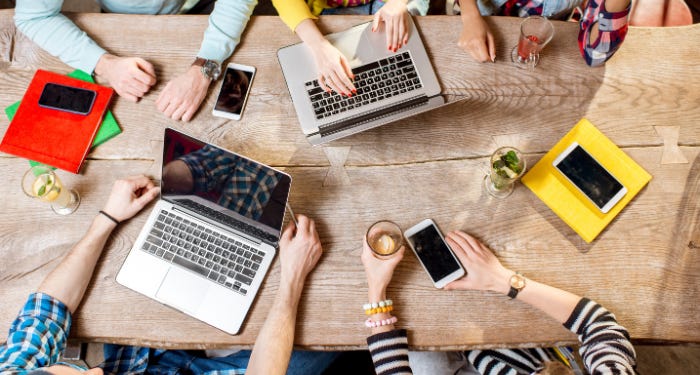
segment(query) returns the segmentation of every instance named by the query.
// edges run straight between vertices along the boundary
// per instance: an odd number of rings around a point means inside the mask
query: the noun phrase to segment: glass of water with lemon
[[[383,220],[384,221],[379,221],[370,226],[366,234],[366,240],[370,248],[377,257],[381,259],[389,257],[398,251],[402,244],[403,237],[401,229],[397,224],[391,221]]]
[[[44,165],[38,165],[33,167],[25,173],[22,182],[22,186],[24,193],[30,197],[35,198],[41,201],[50,203],[54,212],[61,215],[66,215],[70,214],[76,210],[80,203],[80,195],[74,190],[65,188],[60,180],[52,168]]]

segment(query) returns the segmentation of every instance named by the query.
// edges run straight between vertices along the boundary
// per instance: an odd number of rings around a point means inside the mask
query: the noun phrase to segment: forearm
[[[541,310],[558,321],[563,324],[568,319],[578,303],[582,298],[569,292],[529,279],[527,279],[526,285],[518,294],[516,299],[529,304]],[[509,284],[506,282],[496,291],[506,294],[510,288]]]
[[[97,215],[87,232],[79,242],[75,244],[60,263],[42,282],[37,291],[48,294],[64,303],[70,311],[74,312],[80,303],[91,278],[96,264],[101,254],[105,244],[116,224],[102,215]]]
[[[315,23],[312,19],[305,19],[298,24],[295,31],[302,41],[310,47],[312,51],[315,50],[315,46],[319,45],[327,41],[324,36],[320,31]]]
[[[75,68],[80,69],[88,73],[92,73],[100,57],[106,52],[99,46],[70,20],[60,13],[61,6],[63,1],[59,0],[47,0],[43,1],[27,0],[17,0],[14,19],[18,29],[38,45],[67,64]]]
[[[462,21],[465,25],[472,21],[473,17],[481,17],[481,15],[475,0],[459,0],[460,12],[460,16]]]
[[[202,43],[197,56],[221,63],[231,55],[240,41],[241,36],[257,3],[257,0],[220,0],[215,3],[215,7],[209,18],[209,25],[205,31]]]
[[[285,374],[287,369],[293,347],[298,304],[303,286],[303,281],[299,282],[288,283],[281,279],[280,284],[281,288],[278,293],[264,324],[257,337],[246,372],[248,374],[262,374],[266,375]]]

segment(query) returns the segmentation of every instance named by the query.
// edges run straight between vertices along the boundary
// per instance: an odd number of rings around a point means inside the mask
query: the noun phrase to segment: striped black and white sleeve
[[[381,375],[412,374],[408,358],[408,349],[407,332],[403,329],[398,329],[373,335],[367,338],[367,342],[377,375]]]
[[[636,355],[627,330],[617,322],[614,315],[602,306],[586,298],[582,298],[564,325],[568,329],[577,334],[581,342],[580,353],[586,368],[592,375],[615,374],[636,374]]]

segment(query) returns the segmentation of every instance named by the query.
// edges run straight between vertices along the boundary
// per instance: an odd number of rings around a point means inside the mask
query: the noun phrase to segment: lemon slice
[[[54,181],[52,177],[48,175],[40,175],[35,181],[32,186],[33,194],[41,200],[47,202],[51,202],[57,199],[59,194],[58,189],[54,189]]]

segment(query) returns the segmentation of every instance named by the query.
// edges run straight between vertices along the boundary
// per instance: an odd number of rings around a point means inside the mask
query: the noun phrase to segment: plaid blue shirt
[[[43,367],[49,366],[57,363],[60,355],[65,347],[71,324],[71,314],[67,307],[60,301],[46,294],[40,293],[32,293],[11,326],[6,344],[0,347],[0,374],[20,374]]]
[[[41,293],[32,293],[11,326],[6,344],[0,347],[0,374],[23,374],[44,367],[61,364],[84,370],[74,365],[59,362],[59,358],[65,347],[71,324],[71,314],[65,304],[49,295]],[[174,374],[188,372],[204,375],[244,375],[247,364],[248,354],[243,354],[239,358],[231,357],[223,359],[198,357],[184,351],[170,351],[140,347],[105,344],[104,348],[105,362],[99,365],[106,374]]]

